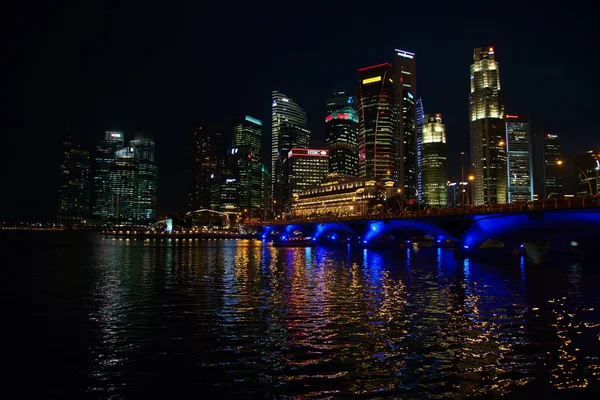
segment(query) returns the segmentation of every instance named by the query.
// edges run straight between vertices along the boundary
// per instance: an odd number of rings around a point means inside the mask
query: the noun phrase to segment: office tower
[[[499,64],[495,60],[494,47],[474,49],[474,62],[470,68],[470,84],[469,109],[471,162],[475,178],[473,182],[474,201],[476,205],[487,203],[496,204],[506,203],[507,197],[507,185],[504,110],[501,92],[499,69]]]
[[[222,140],[222,130],[214,126],[203,126],[196,127],[193,133],[189,151],[189,165],[190,183],[188,209],[191,211],[210,208],[210,189],[211,177],[216,173],[219,156],[224,152]]]
[[[284,195],[283,198],[283,207],[278,209],[280,213],[290,213],[294,198],[300,194],[305,189],[319,185],[327,177],[329,169],[329,150],[315,149],[292,148],[288,153],[287,158],[282,165],[284,176],[282,187]]]
[[[326,100],[326,115],[325,119],[326,129],[326,141],[329,152],[329,172],[332,174],[338,174],[344,176],[358,176],[358,115],[354,106],[354,98],[350,96],[344,91],[338,91]]]
[[[261,155],[262,121],[249,116],[240,117],[234,118],[232,129],[232,147],[230,152],[236,158],[237,168],[239,172],[240,200],[240,209],[251,218],[258,217],[262,214],[262,200],[263,196],[262,191],[262,160]]]
[[[305,111],[291,99],[284,94],[277,91],[272,91],[272,129],[271,152],[271,195],[273,204],[282,204],[283,194],[281,188],[283,177],[282,164],[287,158],[288,152],[293,148],[308,148],[310,143],[310,132],[307,128],[307,120]]]
[[[96,153],[94,163],[93,194],[93,216],[102,220],[107,220],[110,206],[109,180],[110,176],[111,168],[115,163],[115,153],[124,147],[124,137],[123,132],[117,131],[106,131],[104,140],[99,143],[96,148]]]
[[[555,197],[564,195],[563,188],[563,163],[562,156],[561,141],[558,135],[547,133],[544,138],[544,142],[545,186],[545,198]]]
[[[576,197],[598,196],[599,192],[600,153],[600,149],[596,150],[590,150],[583,153],[578,156],[575,163],[576,169],[576,184],[577,182]]]
[[[532,171],[533,193],[534,200],[539,199],[545,199],[547,196],[545,192],[545,156],[544,143],[546,134],[538,133],[531,134]]]
[[[395,104],[395,96],[392,75],[392,67],[390,63],[385,63],[369,67],[358,69],[359,87],[359,102],[358,106],[359,122],[358,132],[359,142],[359,176],[380,181],[391,181],[398,182],[398,174],[396,158],[396,149],[398,142],[397,110]]]
[[[445,126],[442,121],[441,114],[437,114],[425,115],[425,123],[422,128],[421,158],[422,182],[422,200],[425,205],[435,208],[445,207],[447,203],[447,192],[446,188],[447,182],[447,165],[446,161],[447,153]]]
[[[116,151],[114,155],[114,162],[110,169],[108,183],[109,203],[107,217],[108,220],[115,224],[133,225],[135,223],[138,209],[138,199],[137,195],[138,183],[138,171],[139,153],[135,147],[129,146]]]
[[[527,117],[505,114],[506,135],[505,140],[506,144],[507,164],[508,202],[520,202],[533,200],[533,182],[532,178],[533,172],[529,122]]]
[[[158,185],[158,167],[155,158],[155,141],[138,132],[133,140],[130,140],[129,146],[135,148],[139,156],[137,166],[138,170],[137,179],[137,187],[136,192],[137,200],[135,217],[136,223],[143,224],[149,224],[156,221],[156,212]]]
[[[417,141],[416,102],[417,97],[416,64],[416,57],[414,53],[403,50],[395,49],[394,73],[395,95],[395,99],[397,110],[397,126],[398,138],[396,147],[397,167],[397,176],[396,181],[404,193],[404,197],[413,198],[417,198]]]
[[[62,145],[62,158],[60,166],[60,181],[58,193],[59,200],[57,217],[59,221],[65,224],[73,224],[82,222],[89,217],[90,209],[90,156],[88,151],[82,149],[78,144],[74,144],[72,136],[65,136]]]
[[[416,103],[416,117],[417,131],[416,135],[417,141],[417,182],[418,202],[422,202],[422,190],[423,192],[422,183],[422,137],[423,127],[425,123],[425,116],[421,97],[419,97]]]
[[[240,210],[240,189],[239,173],[237,165],[237,154],[231,154],[236,149],[231,149],[228,155],[218,157],[218,163],[215,174],[211,174],[210,183],[210,209],[227,214],[237,214]]]

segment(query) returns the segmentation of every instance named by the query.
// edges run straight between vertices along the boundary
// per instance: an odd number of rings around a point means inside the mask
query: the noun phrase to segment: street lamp
[[[470,205],[472,206],[474,205],[473,196],[473,183],[475,179],[475,176],[471,174],[471,175],[468,176],[469,186],[469,191]]]
[[[589,190],[589,196],[593,196],[593,192],[590,179],[589,178],[583,169],[582,170],[579,166],[575,165],[577,169],[581,172],[588,184]],[[600,164],[597,158],[596,159],[597,166],[596,169],[596,186],[598,190],[598,170],[600,169]],[[559,166],[562,166],[563,162],[562,160],[559,160],[555,163]],[[598,195],[598,191],[597,189],[596,191],[596,195]]]

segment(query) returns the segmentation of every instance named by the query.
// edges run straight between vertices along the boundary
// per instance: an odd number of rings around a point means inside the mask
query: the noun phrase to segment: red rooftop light
[[[382,63],[377,65],[366,67],[358,69],[359,73],[361,71],[368,70],[374,68],[385,66],[393,67],[392,66],[390,63]]]

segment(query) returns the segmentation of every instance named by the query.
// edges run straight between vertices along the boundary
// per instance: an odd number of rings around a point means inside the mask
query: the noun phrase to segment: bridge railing
[[[447,208],[434,208],[423,210],[416,210],[387,213],[367,213],[348,215],[343,216],[339,215],[321,215],[314,217],[308,217],[297,216],[292,218],[272,220],[258,223],[250,223],[244,224],[249,226],[256,225],[274,224],[307,223],[336,222],[371,219],[381,220],[388,219],[396,219],[441,216],[452,216],[493,213],[512,212],[535,210],[575,209],[590,208],[596,208],[600,207],[600,196],[592,196],[594,197],[565,198],[561,198],[542,200],[524,203],[501,204]]]

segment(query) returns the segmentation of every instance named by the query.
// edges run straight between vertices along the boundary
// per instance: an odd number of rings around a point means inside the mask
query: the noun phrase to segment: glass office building
[[[354,106],[354,97],[349,95],[344,91],[339,91],[327,99],[325,123],[326,127],[326,141],[329,152],[329,172],[332,174],[337,174],[345,176],[358,176],[358,124],[359,118]]]
[[[528,117],[506,114],[506,135],[507,165],[508,203],[529,201],[533,201],[533,168],[531,146],[531,138]]]
[[[110,203],[110,198],[109,185],[111,169],[115,163],[115,153],[124,147],[124,134],[120,131],[106,131],[104,138],[96,147],[96,154],[94,158],[93,198],[92,204],[93,206],[93,216],[103,221],[108,219]]]
[[[447,205],[447,191],[446,187],[447,183],[447,150],[445,126],[442,121],[441,114],[424,115],[425,123],[422,128],[421,149],[422,192],[422,202],[427,206],[435,208],[444,207]]]
[[[82,149],[79,145],[74,143],[72,136],[66,136],[62,143],[62,154],[60,168],[60,180],[58,194],[58,207],[57,214],[58,220],[65,224],[77,224],[89,217],[90,211],[90,156],[88,151]]]

